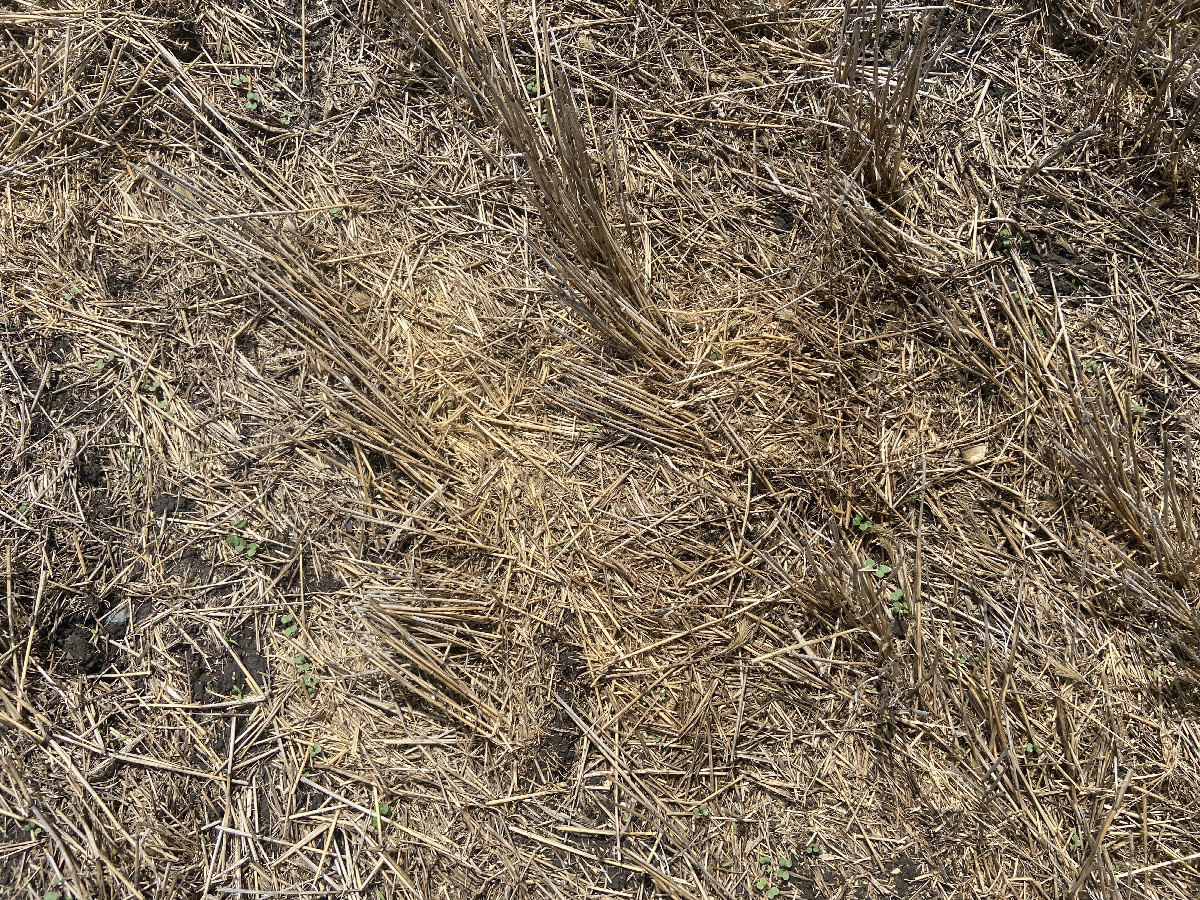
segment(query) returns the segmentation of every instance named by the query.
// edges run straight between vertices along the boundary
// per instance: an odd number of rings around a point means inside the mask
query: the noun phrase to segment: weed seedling
[[[710,814],[707,804],[700,804],[692,809],[692,813],[694,821],[700,821],[708,818]]]
[[[113,351],[109,351],[104,359],[97,361],[97,367],[102,373],[114,360],[117,354]]]
[[[243,554],[248,557],[253,557],[257,552],[259,546],[256,542],[248,541],[239,533],[246,525],[246,520],[243,518],[232,523],[232,527],[233,531],[226,535],[225,540],[233,549],[237,553]]]
[[[378,830],[385,819],[389,818],[393,808],[388,803],[379,803],[376,807],[376,816],[370,820],[371,828]]]
[[[874,525],[866,517],[861,514],[856,514],[851,521],[852,526],[857,528],[861,532],[865,532],[871,529]]]
[[[1072,849],[1080,849],[1083,845],[1083,840],[1077,832],[1072,832],[1069,839],[1069,843]]]
[[[875,562],[872,558],[867,558],[862,571],[866,573],[875,574],[878,579],[883,580],[892,571],[891,567],[885,564]]]
[[[285,614],[280,617],[280,622],[282,626],[282,631],[285,636],[291,638],[297,633],[298,627],[294,620],[293,614]]]

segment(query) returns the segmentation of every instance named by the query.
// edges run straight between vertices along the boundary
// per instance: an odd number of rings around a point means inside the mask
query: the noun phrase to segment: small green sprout
[[[114,351],[109,351],[105,357],[97,362],[97,368],[102,372],[115,360],[116,354]]]
[[[852,526],[857,528],[861,532],[865,532],[871,529],[873,525],[866,517],[861,514],[856,514],[851,521]]]
[[[819,842],[814,841],[804,848],[804,853],[809,856],[814,856],[818,855],[822,852],[822,848]]]
[[[383,820],[389,818],[392,811],[391,805],[384,803],[379,803],[376,807],[376,816],[371,818],[370,823],[372,828],[378,830],[381,826]]]
[[[323,752],[323,749],[319,742],[315,742],[309,747],[308,754],[309,758],[314,758]]]
[[[22,825],[22,830],[30,834],[32,840],[39,840],[42,832],[42,830],[35,822],[31,821]]]
[[[318,684],[318,679],[310,673],[303,673],[301,676],[301,681],[306,690],[308,696],[310,700],[315,698]]]
[[[340,222],[344,220],[344,213],[341,207],[335,207],[330,210],[330,218],[336,222]]]
[[[258,545],[256,542],[248,541],[240,535],[235,533],[231,533],[226,536],[226,541],[233,549],[237,553],[241,553],[248,557],[252,557],[257,553]]]
[[[283,110],[280,115],[281,122],[285,126],[290,126],[294,114],[289,110]]]
[[[881,580],[886,578],[893,568],[883,563],[878,563],[871,558],[867,558],[862,571],[876,575]]]
[[[705,819],[711,815],[707,804],[700,804],[692,809],[693,819],[697,821]]]
[[[1083,845],[1083,840],[1077,832],[1072,832],[1069,839],[1070,846],[1074,849],[1080,849]]]
[[[1136,417],[1140,417],[1145,415],[1147,411],[1145,407],[1138,405],[1132,405],[1131,410],[1132,414]]]

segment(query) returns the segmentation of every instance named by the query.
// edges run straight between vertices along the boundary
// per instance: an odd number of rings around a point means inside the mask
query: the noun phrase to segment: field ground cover
[[[253,897],[474,898],[1195,898],[1200,892],[1200,526],[1196,440],[1200,391],[1200,2],[1044,0],[1026,3],[584,2],[193,0],[2,2],[0,25],[0,896],[43,898]]]

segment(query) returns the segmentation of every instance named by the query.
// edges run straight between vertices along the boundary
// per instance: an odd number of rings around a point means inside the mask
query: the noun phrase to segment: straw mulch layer
[[[325,0],[142,0],[64,4],[5,0],[0,10],[0,889],[2,897],[417,897],[1190,898],[1200,894],[1200,517],[1195,439],[1200,402],[1200,7],[1195,1],[1033,0],[1027,5],[761,2],[472,4]]]

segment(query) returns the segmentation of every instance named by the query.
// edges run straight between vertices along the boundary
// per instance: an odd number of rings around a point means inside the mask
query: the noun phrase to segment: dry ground
[[[607,2],[354,4],[341,0],[80,0],[78,4],[0,1],[0,897],[417,897],[1190,898],[1200,894],[1200,529],[1195,438],[1200,402],[1200,5],[1188,1],[1052,0],[1012,3]]]

